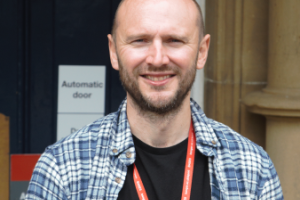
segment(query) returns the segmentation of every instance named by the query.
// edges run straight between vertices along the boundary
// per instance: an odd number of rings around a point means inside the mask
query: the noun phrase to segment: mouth
[[[176,75],[143,75],[143,77],[147,79],[155,82],[159,81],[163,81],[172,77]]]
[[[169,74],[163,73],[165,74],[145,74],[141,75],[141,76],[145,82],[146,83],[152,86],[164,86],[171,82],[176,75],[177,74]]]

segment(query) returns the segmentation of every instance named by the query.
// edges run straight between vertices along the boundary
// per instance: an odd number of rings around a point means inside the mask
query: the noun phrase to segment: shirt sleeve
[[[48,199],[55,200],[63,200],[68,199],[64,191],[63,182],[60,175],[59,170],[59,166],[58,168],[57,162],[50,149],[49,149],[44,153],[42,155],[36,165],[31,178],[25,199],[28,200],[50,200]]]
[[[269,157],[269,168],[268,173],[267,180],[264,184],[262,191],[262,192],[259,199],[262,200],[272,199],[277,200],[284,200],[282,190],[279,178],[276,171],[273,163]]]

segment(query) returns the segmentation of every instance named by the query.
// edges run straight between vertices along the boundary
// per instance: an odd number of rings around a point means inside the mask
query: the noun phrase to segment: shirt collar
[[[110,147],[110,155],[113,156],[118,156],[118,157],[126,166],[133,164],[135,161],[136,155],[131,131],[127,116],[127,99],[125,99],[121,104],[117,112],[118,115],[116,120],[115,120],[113,124],[113,128],[111,129],[111,133],[112,141]],[[128,157],[128,153],[130,153],[130,157]]]
[[[221,145],[213,129],[211,124],[210,124],[208,119],[198,104],[192,99],[190,101],[192,117],[196,138],[197,148],[200,152],[207,156],[213,156],[214,154],[213,149],[221,146]]]
[[[118,111],[118,119],[115,121],[114,128],[112,128],[112,142],[110,146],[110,154],[113,156],[117,156],[127,165],[134,163],[135,159],[135,152],[133,140],[131,131],[127,116],[127,98],[121,104]],[[213,149],[221,146],[219,141],[212,127],[209,123],[207,118],[202,110],[198,104],[191,98],[190,103],[193,123],[196,137],[197,145],[197,149],[202,153],[207,156],[213,156]],[[128,150],[132,153],[132,158],[131,156],[129,160],[125,155]]]

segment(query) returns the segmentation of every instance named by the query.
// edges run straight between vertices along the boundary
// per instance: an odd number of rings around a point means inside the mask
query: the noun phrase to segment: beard
[[[155,114],[163,115],[179,110],[180,107],[183,101],[186,97],[192,86],[195,78],[196,72],[196,64],[197,58],[194,63],[187,72],[183,75],[179,67],[175,66],[176,67],[165,66],[159,67],[151,67],[153,66],[143,67],[141,66],[134,69],[133,76],[129,74],[125,66],[123,66],[121,61],[118,59],[119,67],[119,71],[121,83],[128,94],[133,100],[135,104],[139,107],[140,111],[145,112],[149,112]],[[138,79],[140,72],[161,72],[170,71],[175,73],[179,81],[175,94],[169,99],[162,97],[158,95],[155,100],[149,96],[143,95],[138,83]],[[165,86],[151,86],[151,89],[158,91],[161,91],[165,89]]]

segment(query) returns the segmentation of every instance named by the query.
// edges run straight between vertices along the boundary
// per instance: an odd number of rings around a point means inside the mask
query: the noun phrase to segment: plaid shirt
[[[88,125],[77,132],[48,147],[39,160],[34,170],[29,186],[26,199],[45,199],[50,200],[59,199],[116,200],[125,180],[128,166],[134,163],[136,155],[130,128],[127,117],[126,110],[126,99],[121,105],[118,111],[102,118]],[[266,152],[260,147],[237,133],[228,127],[220,123],[207,118],[198,105],[191,99],[190,106],[191,104],[192,117],[197,143],[197,149],[209,158],[209,168],[211,192],[212,200],[220,199],[224,200],[249,199],[283,199],[280,182],[273,164]],[[129,158],[126,157],[126,152],[131,152],[133,156]]]

